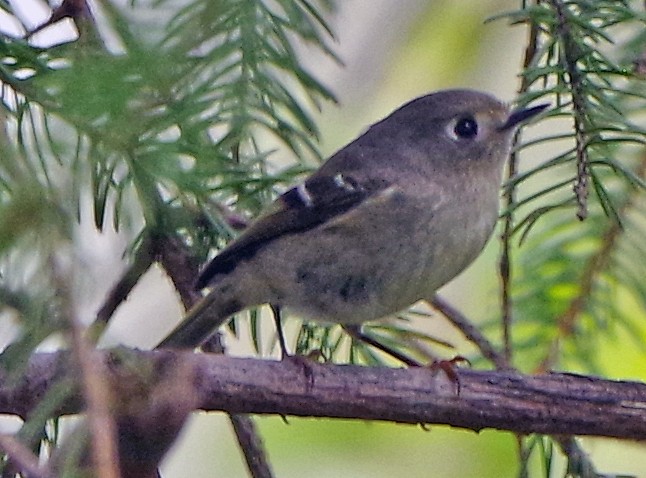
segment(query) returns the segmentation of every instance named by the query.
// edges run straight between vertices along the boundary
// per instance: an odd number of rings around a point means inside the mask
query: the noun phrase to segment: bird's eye
[[[471,139],[477,136],[478,132],[478,125],[475,119],[471,116],[466,116],[458,119],[455,124],[453,131],[456,138],[463,139]]]

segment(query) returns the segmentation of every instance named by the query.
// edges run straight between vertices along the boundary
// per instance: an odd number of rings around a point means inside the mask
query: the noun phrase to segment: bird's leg
[[[417,367],[423,365],[415,360],[396,350],[381,343],[361,331],[361,326],[355,325],[344,325],[343,328],[352,338],[367,344],[405,364],[410,367]]]
[[[278,340],[281,351],[281,360],[287,360],[293,362],[302,367],[305,377],[307,381],[306,388],[308,391],[312,389],[314,385],[314,377],[312,367],[307,357],[296,355],[290,355],[287,350],[286,342],[282,327],[281,316],[281,311],[280,307],[270,303],[270,308],[275,322]]]
[[[389,355],[410,367],[416,367],[423,366],[419,362],[407,356],[396,350],[381,343],[361,331],[361,326],[351,325],[346,325],[342,327],[349,335],[355,339],[363,342]],[[456,371],[458,363],[465,362],[470,365],[469,360],[461,356],[457,356],[449,360],[435,360],[428,366],[432,371],[441,370],[456,386],[458,396],[460,395],[461,389],[460,379]]]
[[[281,311],[280,307],[272,304],[270,304],[270,308],[273,316],[276,328],[279,346],[281,351],[281,360],[286,358],[290,356],[287,349],[286,342],[282,326],[281,315]]]

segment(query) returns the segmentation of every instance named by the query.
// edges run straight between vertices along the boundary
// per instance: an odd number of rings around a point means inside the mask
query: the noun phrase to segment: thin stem
[[[569,458],[567,472],[567,476],[578,476],[584,478],[597,478],[604,475],[601,475],[597,472],[593,463],[586,452],[581,448],[573,436],[558,436],[554,438],[564,452]]]
[[[504,216],[503,229],[501,236],[502,248],[499,263],[499,271],[501,282],[501,303],[502,329],[504,353],[504,363],[496,366],[507,368],[512,362],[512,337],[511,331],[513,320],[513,301],[511,292],[512,274],[511,264],[512,260],[512,237],[514,229],[514,214],[510,212]],[[533,22],[530,27],[528,38],[528,44],[525,50],[523,62],[523,69],[529,68],[536,54],[538,42],[539,27]],[[515,177],[518,171],[518,155],[517,148],[514,148],[509,160],[509,165],[507,171],[507,177],[508,181]],[[505,210],[512,211],[516,201],[516,187],[511,187],[505,190],[503,199]],[[530,85],[527,76],[523,76],[519,90],[519,95],[528,91]],[[521,136],[518,132],[514,138],[514,145],[518,144]]]
[[[82,335],[83,332],[79,326],[73,326],[72,333],[76,358],[81,370],[82,382],[92,440],[92,457],[94,464],[94,471],[99,478],[119,478],[119,457],[116,444],[117,430],[110,409],[112,395],[106,379],[107,375],[100,357],[89,345]]]
[[[54,478],[53,473],[45,465],[41,466],[37,456],[33,454],[31,450],[22,443],[22,442],[10,435],[0,434],[0,448],[10,459],[13,466],[14,470],[19,472],[23,475],[32,478]]]
[[[379,342],[362,331],[360,326],[352,325],[345,325],[343,328],[352,338],[371,346],[376,349],[392,357],[410,367],[420,367],[422,364],[400,352]]]
[[[56,262],[52,260],[52,266],[59,290],[59,294],[64,300],[66,316],[69,318],[72,352],[80,374],[80,380],[86,409],[91,442],[90,446],[93,474],[99,478],[120,478],[119,456],[117,446],[117,431],[115,422],[111,412],[113,394],[109,383],[107,371],[101,355],[91,345],[85,335],[85,329],[77,318],[72,305],[72,293],[69,283],[71,274],[65,274]]]
[[[454,307],[442,298],[436,295],[429,302],[430,305],[441,313],[463,333],[465,337],[476,345],[479,349],[484,357],[488,359],[499,369],[510,369],[509,363],[504,354],[499,352],[495,347],[479,330],[473,323]]]
[[[271,478],[274,476],[270,464],[264,451],[264,444],[257,430],[254,422],[248,415],[242,414],[229,414],[230,419],[240,447],[244,451],[244,455],[248,468],[252,473],[254,478]]]
[[[112,288],[102,306],[98,312],[95,321],[95,325],[103,328],[109,321],[116,310],[126,299],[143,274],[147,271],[154,261],[154,255],[152,251],[152,242],[147,238],[140,243],[135,252],[133,262],[119,280]]]

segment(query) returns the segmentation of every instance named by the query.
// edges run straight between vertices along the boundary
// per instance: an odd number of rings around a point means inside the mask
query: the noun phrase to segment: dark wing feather
[[[254,256],[260,249],[277,237],[314,228],[354,208],[376,193],[389,185],[383,181],[367,181],[362,184],[348,176],[339,174],[335,176],[313,176],[302,185],[291,189],[278,198],[270,209],[250,226],[243,234],[224,249],[203,269],[195,284],[197,289],[205,288],[216,275],[230,273],[241,260],[247,260]]]

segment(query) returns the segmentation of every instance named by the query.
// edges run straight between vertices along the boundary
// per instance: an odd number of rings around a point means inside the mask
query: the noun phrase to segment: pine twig
[[[549,371],[557,357],[561,340],[575,333],[576,329],[576,322],[584,311],[592,293],[599,274],[605,270],[616,247],[617,242],[621,239],[624,231],[620,222],[610,220],[606,229],[601,236],[600,245],[598,249],[586,262],[581,270],[579,286],[579,291],[571,301],[567,309],[555,319],[558,329],[558,336],[554,338],[548,349],[548,353],[544,358],[536,371],[540,372]],[[633,207],[636,199],[641,190],[635,189],[631,195],[616,209],[619,217],[624,216],[627,210]],[[639,164],[634,174],[642,179],[646,174],[646,150],[642,152]]]
[[[587,204],[589,176],[589,163],[587,147],[588,137],[586,130],[587,104],[583,85],[584,81],[583,76],[577,65],[577,54],[578,48],[572,36],[566,9],[569,8],[560,0],[549,0],[555,10],[557,22],[557,32],[561,40],[563,60],[568,76],[571,90],[576,149],[577,176],[573,187],[578,206],[577,217],[583,221],[588,215]]]

